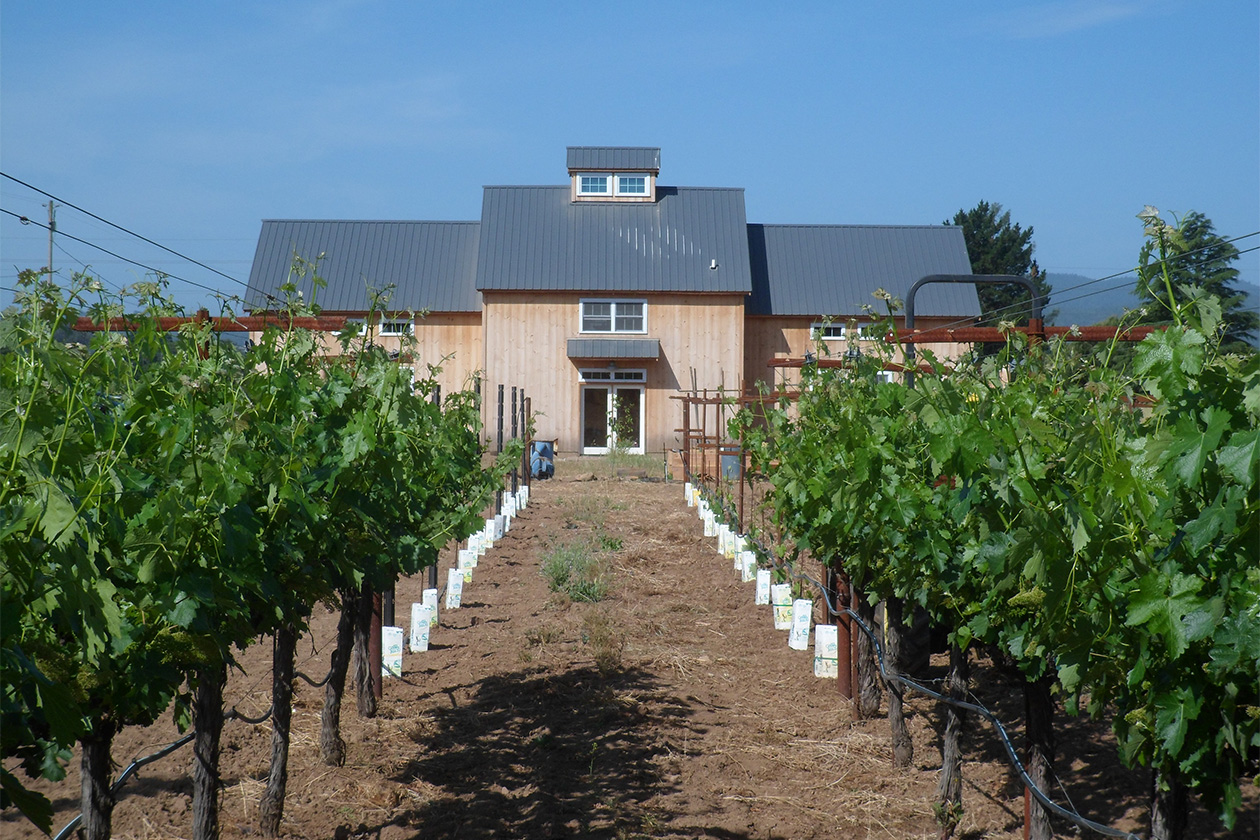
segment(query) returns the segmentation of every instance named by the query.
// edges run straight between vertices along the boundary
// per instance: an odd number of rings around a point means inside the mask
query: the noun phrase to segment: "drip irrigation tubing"
[[[234,707],[225,715],[225,721],[234,719],[238,719],[248,724],[254,725],[258,725],[269,719],[274,709],[273,705],[261,716],[255,719],[247,716]]]
[[[189,732],[178,740],[149,755],[133,761],[119,776],[110,788],[110,795],[112,799],[129,778],[137,772],[140,767],[166,756],[175,751],[192,740],[196,735],[195,730]],[[66,840],[75,829],[80,825],[82,818],[82,812],[67,823],[53,840]]]
[[[1032,796],[1051,813],[1078,826],[1106,836],[1131,840],[1143,840],[1138,835],[1095,822],[1056,803],[1034,783],[1023,765],[1004,725],[993,713],[984,706],[952,698],[886,668],[883,649],[877,636],[855,612],[848,608],[836,610],[826,586],[806,573],[797,571],[789,564],[779,563],[761,542],[753,541],[761,555],[771,558],[772,568],[782,571],[790,577],[806,581],[818,589],[830,616],[846,616],[852,619],[874,646],[880,675],[887,681],[895,682],[938,701],[977,714],[989,722],[998,734],[1012,766]],[[725,505],[719,501],[719,510],[729,515]]]
[[[158,760],[174,752],[194,739],[197,731],[193,729],[175,741],[149,755],[134,760],[118,777],[110,787],[110,797],[114,798],[131,776],[135,775],[141,767]],[[259,725],[270,718],[274,709],[274,705],[259,718],[250,718],[234,707],[224,715],[224,721],[239,720],[252,725]],[[82,812],[73,818],[55,835],[54,840],[67,840],[82,822]],[[312,682],[301,672],[297,673],[315,687],[319,687],[327,683],[332,671],[318,684]]]
[[[332,675],[332,670],[321,680],[317,682],[307,675],[300,671],[295,671],[295,676],[302,679],[309,685],[314,688],[320,688],[326,686]]]
[[[851,609],[845,608],[836,613],[828,604],[829,611],[837,615],[845,615],[853,620],[875,647],[880,672],[886,681],[896,682],[936,700],[964,710],[976,713],[991,723],[1005,748],[1008,758],[1021,780],[1034,798],[1053,814],[1076,825],[1110,837],[1122,838],[1126,840],[1142,840],[1138,835],[1095,822],[1057,804],[1034,783],[1020,759],[1005,727],[997,717],[984,706],[953,698],[928,688],[920,683],[886,669],[882,647],[871,628]]]

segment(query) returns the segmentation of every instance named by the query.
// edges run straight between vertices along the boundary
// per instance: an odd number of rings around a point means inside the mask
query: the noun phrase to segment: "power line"
[[[1129,287],[1127,283],[1095,290],[1061,300],[1053,299],[1058,303],[1067,303],[1088,298],[1093,296],[1121,290]],[[1031,314],[1032,308],[1031,300],[1019,303],[1011,304],[997,311],[1013,310],[1008,315],[1016,318]],[[1123,272],[1112,276],[1070,287],[1063,291],[1069,291],[1121,276],[1127,272]],[[1239,256],[1260,250],[1260,245],[1238,251]],[[1260,232],[1239,236],[1235,241],[1251,236],[1260,235]],[[930,329],[948,329],[944,327]],[[967,323],[966,320],[958,323]]]
[[[114,228],[137,238],[145,242],[192,263],[224,278],[248,288],[248,284],[240,280],[190,257],[104,218],[6,173],[0,171],[0,175],[64,205],[70,207]]]
[[[88,273],[92,271],[91,266],[72,254],[59,243],[54,241],[55,247],[64,254],[79,264],[84,269],[84,273]],[[117,291],[122,292],[122,287],[98,272],[92,275]]]
[[[1216,243],[1169,257],[1151,264],[1157,266],[1168,264],[1187,258],[1221,244],[1230,244],[1251,237],[1260,235],[1260,231],[1255,231]],[[1031,301],[1021,301],[1001,307],[993,312],[988,317],[1003,315],[1018,317],[1030,314],[1032,309]],[[1066,292],[1087,287],[1135,273],[1137,269],[1133,268],[1065,288],[1058,291]],[[932,330],[947,330],[960,326],[969,326],[974,322],[975,318],[961,318],[941,326],[932,328]],[[1093,295],[1119,290],[1125,286],[1115,286],[1060,301],[1062,303],[1082,299]],[[1239,256],[1257,250],[1256,247],[1237,252]]]
[[[123,261],[144,269],[162,277],[170,278],[207,291],[229,300],[245,303],[239,296],[225,294],[221,290],[174,274],[169,272],[165,272],[141,262],[128,258],[89,241],[58,230],[57,235],[79,242]],[[46,230],[50,229],[47,225],[0,207],[0,212],[14,217],[25,224],[31,224]]]
[[[1221,244],[1230,244],[1251,237],[1260,235],[1260,231],[1245,234],[1210,245],[1170,257],[1168,261],[1187,257]],[[1129,269],[1108,276],[1067,287],[1057,291],[1064,292],[1071,291],[1132,273],[1137,269]],[[1239,252],[1239,256],[1249,252],[1255,248]]]

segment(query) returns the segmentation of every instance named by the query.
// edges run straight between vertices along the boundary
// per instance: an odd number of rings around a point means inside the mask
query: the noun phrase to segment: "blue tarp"
[[[554,474],[554,441],[548,441],[536,440],[531,443],[530,463],[531,475],[535,478],[551,478]]]

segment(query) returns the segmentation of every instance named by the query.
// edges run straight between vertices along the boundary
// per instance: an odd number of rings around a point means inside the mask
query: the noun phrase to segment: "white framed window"
[[[577,197],[649,197],[651,193],[651,177],[649,173],[642,172],[613,173],[609,172],[580,172],[575,174],[576,192]]]
[[[897,373],[893,371],[883,370],[876,373],[876,380],[885,383],[895,383],[897,380]]]
[[[644,174],[617,174],[615,178],[616,186],[616,196],[648,196],[648,177]]]
[[[580,332],[585,333],[632,333],[641,334],[646,332],[646,302],[642,300],[585,300],[581,301],[581,319]]]
[[[628,382],[646,383],[646,369],[579,369],[579,383]]]
[[[608,174],[598,173],[586,173],[577,175],[578,196],[606,196],[612,194],[611,186],[612,176]]]
[[[378,335],[383,336],[392,336],[411,335],[414,331],[414,324],[411,320],[397,319],[384,319],[379,322]]]
[[[838,341],[848,340],[849,336],[847,322],[817,322],[811,325],[811,340]],[[883,336],[877,324],[858,324],[856,337],[860,340],[877,340]]]

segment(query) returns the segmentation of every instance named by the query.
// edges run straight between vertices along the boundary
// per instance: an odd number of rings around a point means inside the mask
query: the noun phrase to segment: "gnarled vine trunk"
[[[112,812],[114,804],[113,796],[110,790],[112,769],[110,753],[113,738],[117,731],[117,726],[109,715],[102,715],[94,721],[90,732],[81,738],[81,836],[88,840],[107,840],[111,835]]]
[[[219,836],[219,782],[218,769],[221,733],[223,724],[223,690],[226,679],[226,664],[220,663],[200,669],[196,675],[196,686],[192,712],[192,717],[195,734],[193,744],[193,819],[192,834],[193,840],[217,840]]]
[[[268,782],[260,802],[260,829],[264,837],[278,837],[287,787],[287,763],[290,740],[295,653],[297,638],[296,628],[290,624],[284,624],[275,633],[273,651],[272,712],[273,733],[271,743],[272,749]]]
[[[881,683],[875,652],[875,646],[871,638],[855,624],[853,630],[857,635],[857,672],[858,682],[855,691],[859,715],[863,718],[871,718],[878,714],[882,696]],[[855,587],[852,593],[854,608],[864,625],[878,635],[875,606],[871,604]]]
[[[942,740],[942,764],[938,785],[937,817],[941,827],[940,840],[948,840],[954,833],[962,814],[962,762],[961,739],[966,719],[965,712],[956,706],[945,705],[946,720]],[[966,701],[969,683],[969,667],[968,650],[951,643],[950,648],[950,664],[947,682],[947,694],[951,699]]]
[[[1024,683],[1027,757],[1026,763],[1029,776],[1037,787],[1044,792],[1049,793],[1055,752],[1054,732],[1053,728],[1054,704],[1051,691],[1054,681],[1053,676],[1045,676],[1037,680]],[[1049,812],[1039,801],[1031,797],[1028,833],[1029,840],[1052,840],[1053,834]]]
[[[358,605],[357,593],[348,589],[341,592],[341,611],[338,626],[336,646],[332,654],[330,674],[325,689],[324,703],[321,718],[320,749],[321,760],[329,766],[342,766],[345,760],[346,746],[340,734],[340,714],[347,673],[354,644],[354,631]]]
[[[909,768],[913,759],[913,743],[905,720],[903,706],[904,689],[900,682],[889,678],[885,683],[888,694],[888,714],[892,737],[894,767],[901,769]],[[905,631],[903,600],[891,596],[885,603],[886,628],[886,668],[893,676],[902,674],[902,636]]]
[[[354,623],[354,659],[353,682],[355,690],[358,715],[365,718],[375,717],[377,710],[377,701],[374,690],[371,662],[370,645],[373,594],[370,586],[365,584],[360,591]]]

